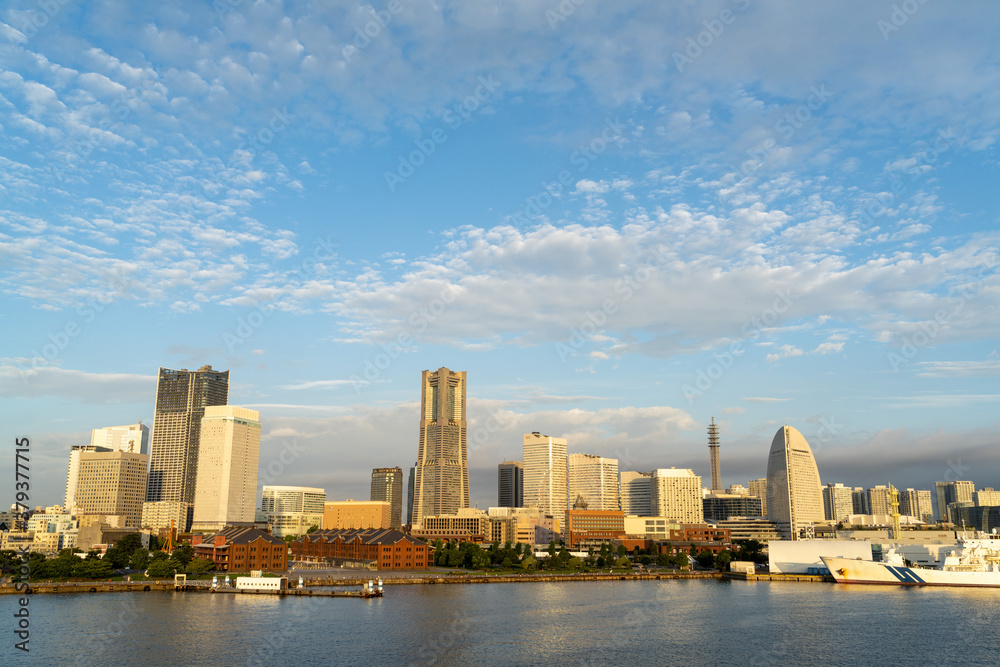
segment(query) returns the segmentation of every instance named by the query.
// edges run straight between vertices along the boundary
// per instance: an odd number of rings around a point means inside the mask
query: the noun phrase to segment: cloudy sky
[[[325,486],[330,498],[366,498],[371,467],[412,465],[417,453],[420,371],[444,366],[468,372],[469,453],[474,504],[496,504],[496,464],[521,455],[521,433],[535,431],[568,438],[571,451],[617,457],[623,470],[678,466],[709,476],[705,429],[713,416],[721,426],[724,484],[764,475],[769,441],[782,423],[796,426],[813,445],[823,482],[931,487],[944,478],[1000,487],[1000,322],[998,140],[1000,133],[1000,13],[994,3],[748,1],[600,3],[593,0],[482,2],[303,3],[238,0],[156,3],[12,1],[0,13],[0,400],[5,438],[31,437],[32,505],[62,501],[68,446],[88,442],[91,428],[152,419],[157,367],[231,369],[230,402],[262,412],[261,482]],[[0,474],[13,478],[13,452],[0,461]]]

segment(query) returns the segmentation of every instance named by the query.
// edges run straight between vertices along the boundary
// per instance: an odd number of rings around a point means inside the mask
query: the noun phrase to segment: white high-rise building
[[[567,504],[567,440],[553,437],[534,432],[523,436],[523,478],[524,482],[523,499],[525,507],[537,507],[542,515],[550,515],[558,521],[560,531],[564,527]]]
[[[113,451],[122,451],[149,455],[149,428],[140,421],[134,424],[104,427],[92,430],[91,446],[104,447]]]
[[[820,476],[811,450],[805,438],[795,428],[785,425],[778,430],[772,441],[768,457],[767,480],[767,495],[768,519],[777,523],[779,530],[785,539],[798,540],[801,530],[825,521]]]
[[[620,507],[618,480],[618,460],[589,454],[574,453],[567,456],[567,486],[568,492],[567,509],[572,508],[578,497],[582,497],[587,504],[589,510],[607,510],[618,511]]]
[[[976,506],[1000,506],[1000,491],[995,490],[991,487],[987,487],[981,490],[973,492],[973,500]]]
[[[259,412],[241,407],[225,405],[205,407],[201,422],[200,442],[194,504],[192,531],[217,531],[234,522],[254,522],[260,445],[260,429]]]
[[[829,483],[822,489],[823,497],[825,519],[832,521],[839,521],[843,518],[853,514],[853,489],[840,483]]]
[[[620,473],[620,484],[621,508],[626,516],[652,516],[651,491],[651,482],[652,472],[625,471]]]
[[[691,469],[655,469],[650,476],[652,515],[662,517],[680,523],[700,523],[704,521],[703,506],[702,479]]]

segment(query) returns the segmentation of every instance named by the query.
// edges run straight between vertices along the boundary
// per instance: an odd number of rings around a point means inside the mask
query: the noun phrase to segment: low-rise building
[[[191,541],[196,557],[207,558],[216,564],[218,570],[226,572],[245,572],[256,570],[275,572],[287,572],[288,545],[282,540],[260,529],[247,526],[232,526],[210,536],[193,535]]]
[[[730,529],[715,526],[703,523],[695,524],[682,524],[680,528],[670,530],[667,540],[659,541],[656,546],[659,553],[688,553],[693,545],[698,553],[705,550],[717,554],[732,547]]]
[[[317,562],[328,562],[333,565],[348,563],[372,566],[380,570],[394,570],[425,569],[430,566],[433,552],[428,544],[405,534],[399,530],[387,529],[345,530],[321,530],[302,537],[290,544],[293,559]]]
[[[510,513],[498,513],[494,516],[475,508],[463,508],[453,515],[425,516],[421,524],[414,526],[411,530],[411,535],[424,538],[432,542],[437,539],[449,541],[469,541],[477,543],[489,543],[498,542],[502,544],[516,541],[517,516]]]
[[[391,503],[383,501],[359,501],[351,499],[344,501],[326,501],[324,505],[323,530],[342,529],[367,529],[371,528],[382,529],[391,528]]]
[[[729,530],[731,541],[735,542],[739,540],[756,540],[765,543],[770,540],[781,540],[781,535],[776,522],[759,517],[732,517],[728,519],[716,522],[717,527]]]
[[[581,542],[586,541],[590,544],[605,541],[609,542],[622,537],[626,534],[624,526],[624,515],[623,511],[603,510],[573,509],[566,511],[566,518],[565,541],[568,548],[575,549]]]

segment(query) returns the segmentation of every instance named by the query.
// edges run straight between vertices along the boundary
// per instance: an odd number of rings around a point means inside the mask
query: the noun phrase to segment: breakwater
[[[392,577],[391,573],[372,572],[370,576],[359,578],[322,578],[303,580],[302,588],[319,587],[360,586],[369,580],[381,577],[384,585],[471,584],[508,583],[562,583],[608,581],[636,581],[721,579],[723,575],[717,572],[618,573],[530,574],[490,575],[463,574]],[[96,581],[92,582],[35,582],[30,585],[29,594],[176,591],[174,590],[210,592],[210,581],[204,581],[176,584],[171,581],[123,582]],[[15,590],[14,584],[0,585],[0,594],[23,594],[26,592]],[[309,595],[314,592],[293,588],[283,595]],[[292,577],[289,584],[297,587],[297,579]],[[233,589],[225,589],[227,593]]]

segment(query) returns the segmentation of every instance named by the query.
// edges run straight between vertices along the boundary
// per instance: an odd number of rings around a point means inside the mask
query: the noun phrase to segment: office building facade
[[[313,526],[322,529],[323,522],[324,504],[326,500],[326,494],[324,489],[312,487],[286,486],[277,486],[270,485],[262,487],[261,512],[265,515],[273,535],[282,538],[288,535],[303,535]]]

